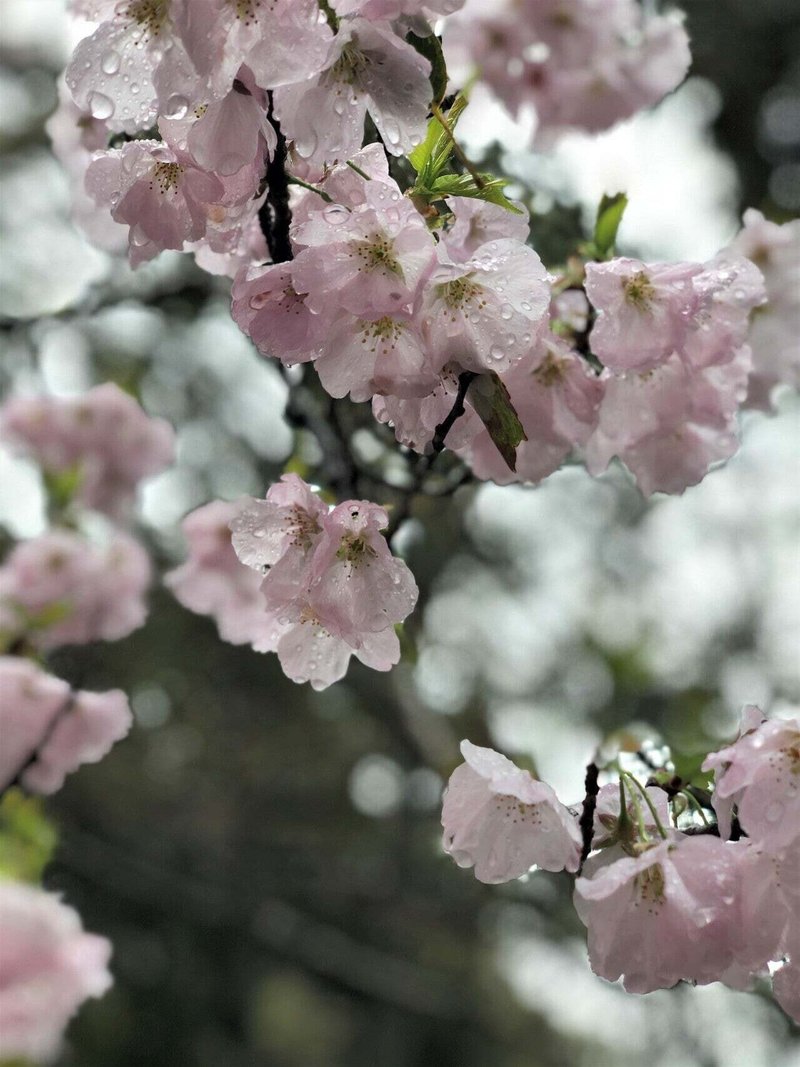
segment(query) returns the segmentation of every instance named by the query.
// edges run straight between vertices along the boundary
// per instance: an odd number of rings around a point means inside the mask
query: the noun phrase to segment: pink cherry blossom
[[[730,846],[735,852],[739,864],[740,886],[738,895],[739,919],[739,934],[735,947],[736,964],[730,973],[722,979],[730,985],[748,987],[754,974],[767,974],[769,962],[781,960],[800,925],[800,834],[796,834],[787,848],[779,853],[771,853],[758,843],[745,839]]]
[[[537,483],[559,468],[569,454],[586,444],[597,424],[605,383],[568,345],[551,334],[547,334],[530,359],[522,358],[501,376],[527,437],[517,448],[516,472],[511,471],[482,425],[466,446],[470,464],[477,477],[490,479],[501,485],[515,480]],[[460,452],[455,441],[450,447]],[[456,426],[453,437],[461,432]],[[481,388],[477,381],[472,388]]]
[[[55,719],[67,705],[70,698],[70,688],[66,682],[46,673],[29,660],[16,656],[1,656],[0,661],[0,785],[0,790],[5,789],[29,763]]]
[[[424,139],[431,92],[429,81],[430,63],[387,24],[355,17],[342,20],[323,72],[318,77],[274,90],[275,109],[284,132],[293,142],[293,151],[320,174],[326,163],[345,162],[361,147],[365,114],[369,111],[389,152],[395,155],[410,151]]]
[[[418,589],[406,565],[393,557],[380,531],[389,523],[385,510],[365,501],[347,501],[330,511],[296,475],[284,475],[281,482],[271,487],[264,501],[247,501],[231,523],[234,547],[243,563],[261,573],[267,572],[261,585],[264,609],[276,628],[275,649],[285,673],[296,682],[310,681],[314,689],[324,688],[344,676],[352,654],[373,669],[388,670],[400,659],[400,645],[394,627],[414,608]]]
[[[0,569],[0,607],[11,631],[5,636],[9,644],[21,638],[40,649],[49,649],[65,644],[79,644],[97,640],[118,641],[143,624],[148,613],[144,598],[152,574],[148,554],[135,539],[119,531],[111,533],[106,544],[91,543],[75,532],[55,530],[16,545]]]
[[[113,220],[129,225],[129,257],[132,265],[137,266],[166,249],[182,250],[187,242],[197,241],[206,234],[210,219],[217,214],[225,216],[225,187],[218,177],[201,169],[187,154],[172,151],[163,142],[140,140],[128,142],[120,148],[96,154],[86,172],[86,189],[100,206],[109,207]]]
[[[744,345],[726,365],[697,370],[689,366],[675,353],[657,368],[640,373],[633,372],[605,377],[605,388],[597,427],[586,447],[586,466],[593,475],[601,474],[615,454],[632,472],[641,491],[647,496],[656,491],[678,493],[702,480],[712,464],[730,457],[738,448],[738,436],[735,418],[738,406],[744,398],[750,366],[750,351]]]
[[[364,204],[352,211],[346,205],[328,204],[293,230],[293,240],[300,248],[293,265],[294,288],[299,292],[308,294],[307,304],[318,313],[335,297],[338,306],[355,315],[376,318],[408,306],[414,301],[418,284],[434,262],[435,243],[420,214],[401,193],[396,183],[372,180],[364,183]]]
[[[626,856],[607,862],[603,852],[587,861],[584,875],[576,880],[574,902],[579,916],[588,929],[589,959],[594,972],[613,982],[621,977],[628,992],[643,993],[672,986],[682,979],[704,984],[717,980],[733,962],[738,933],[736,900],[739,886],[739,873],[734,849],[714,837],[689,837],[670,831],[666,840],[653,842],[636,856]]]
[[[452,773],[444,798],[442,816],[444,848],[461,867],[474,867],[476,879],[486,883],[501,883],[520,877],[535,865],[549,871],[577,871],[581,849],[581,836],[576,818],[559,802],[552,788],[515,766],[510,760],[493,750],[476,746],[465,740],[460,745],[465,762]]]
[[[388,524],[388,516],[384,509],[365,501],[346,501],[333,509],[325,518],[322,537],[314,553],[311,584],[313,604],[320,618],[331,631],[346,635],[379,633],[403,620],[414,608],[418,594],[417,586],[407,565],[393,556],[381,532]]]
[[[715,771],[714,803],[723,837],[729,836],[731,808],[735,803],[740,823],[750,838],[771,852],[778,852],[797,836],[797,829],[800,824],[800,719],[768,720],[754,725],[758,709],[746,709],[740,737],[730,746],[710,755],[703,764],[703,769]]]
[[[66,81],[79,108],[108,123],[110,129],[134,133],[152,126],[161,106],[168,111],[175,106],[173,102],[190,94],[197,79],[197,74],[188,56],[174,20],[175,13],[187,0],[123,0],[117,3],[95,4],[90,14],[102,20],[95,31],[79,43],[66,70]]]
[[[514,202],[519,211],[515,213],[499,205],[467,197],[450,197],[445,201],[452,215],[449,228],[444,235],[448,254],[455,261],[469,260],[483,245],[495,240],[508,238],[525,243],[529,235],[528,215],[521,204]]]
[[[647,803],[634,787],[625,790],[626,802],[627,824],[624,829],[619,825],[620,805],[620,788],[618,783],[609,783],[601,787],[596,800],[593,826],[592,849],[608,848],[618,843],[629,848],[642,841],[639,825],[640,816],[645,830],[652,839],[658,836],[658,826]],[[666,792],[656,787],[646,787],[646,794],[655,809],[662,828],[670,827],[669,801]]]
[[[202,0],[182,0],[174,14],[183,43],[206,87],[217,100],[227,93],[242,63],[251,70],[256,83],[263,89],[305,82],[321,71],[329,61],[333,40],[331,31],[315,0],[271,0],[265,5],[259,0]]]
[[[317,313],[310,309],[306,295],[300,294],[294,288],[292,263],[281,263],[263,267],[254,266],[240,270],[235,279],[232,290],[232,314],[239,327],[249,336],[263,355],[278,358],[288,366],[315,358],[330,325],[331,313],[324,307]]]
[[[119,689],[101,693],[80,691],[73,694],[68,706],[57,715],[51,728],[37,748],[34,761],[22,772],[20,782],[24,788],[35,793],[52,794],[62,787],[66,776],[84,764],[98,762],[108,753],[115,743],[125,737],[130,729],[133,721],[127,696]]]
[[[800,219],[780,225],[769,221],[758,211],[751,209],[744,214],[744,226],[733,242],[732,250],[751,259],[764,275],[768,304],[753,315],[748,340],[753,352],[753,369],[750,380],[747,406],[771,410],[771,393],[774,386],[781,383],[800,388],[800,251]]]
[[[237,557],[232,544],[229,524],[243,507],[240,502],[214,501],[195,510],[183,520],[182,529],[188,544],[189,554],[187,561],[164,576],[164,582],[183,606],[198,614],[211,616],[215,620],[221,639],[233,644],[250,644],[258,651],[273,650],[282,630],[267,613],[260,591],[262,575],[242,564]]]
[[[569,127],[596,133],[659,101],[682,81],[690,64],[688,37],[678,16],[644,16],[636,0],[533,0],[520,4],[509,1],[494,4],[488,12],[469,13],[448,23],[445,29],[445,51],[450,60],[465,68],[476,64],[483,79],[515,116],[533,107],[537,116],[536,138],[544,144]]]
[[[246,167],[254,167],[260,177],[275,148],[276,136],[274,128],[267,118],[267,94],[255,84],[252,74],[247,67],[241,67],[231,89],[221,99],[198,103],[179,118],[165,116],[159,118],[159,130],[170,146],[187,152],[203,170],[216,173],[222,178],[232,176]]]
[[[545,329],[550,298],[547,274],[537,254],[527,245],[511,238],[500,238],[481,245],[469,259],[451,262],[442,251],[440,261],[427,280],[420,311],[427,341],[435,366],[440,369],[451,362],[471,371],[505,371],[528,352]]]
[[[695,298],[691,280],[702,270],[698,264],[645,264],[638,260],[619,258],[606,263],[588,263],[586,269],[586,294],[598,313],[590,338],[593,353],[610,369],[620,371],[649,369],[661,363],[682,344],[686,330],[685,319],[694,310]]]
[[[74,500],[86,507],[95,509],[117,518],[124,518],[129,512],[139,481],[161,471],[172,462],[174,453],[174,432],[167,422],[147,416],[135,400],[112,383],[105,383],[77,398],[21,397],[9,399],[0,410],[0,437],[33,457],[50,476],[74,471],[77,479]]]
[[[69,1020],[87,998],[101,997],[113,983],[107,967],[112,948],[105,938],[83,932],[79,915],[56,896],[33,886],[0,880],[0,1058],[4,1061],[21,1057],[39,1062],[53,1060],[59,1052],[63,1032]]]

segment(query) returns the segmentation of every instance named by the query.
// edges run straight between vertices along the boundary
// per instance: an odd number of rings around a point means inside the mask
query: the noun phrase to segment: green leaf
[[[410,31],[406,36],[406,40],[417,52],[430,61],[431,65],[430,79],[432,90],[432,99],[436,104],[440,103],[444,96],[446,91],[448,76],[440,39],[433,33],[426,36],[420,36]]]
[[[415,148],[408,158],[419,177],[417,187],[427,189],[445,169],[453,152],[453,143],[448,133],[435,115],[429,122],[425,140]],[[452,106],[445,117],[451,132],[454,130],[460,117],[469,102],[467,97],[462,91],[456,98]]]
[[[45,867],[49,861],[57,843],[56,829],[44,814],[42,799],[35,797],[27,797],[16,787],[7,791],[0,802],[0,875],[24,881],[38,882]]]
[[[461,174],[443,174],[433,181],[428,191],[429,196],[433,199],[441,199],[447,196],[458,196],[479,199],[496,204],[514,213],[519,214],[524,213],[506,198],[504,188],[509,182],[505,179],[496,177],[487,173],[480,173],[482,185],[478,186],[470,173]]]
[[[604,194],[599,205],[593,236],[594,248],[598,258],[604,259],[613,254],[618,230],[629,199],[625,193],[618,193],[611,196]]]
[[[468,394],[471,403],[487,430],[492,441],[511,470],[516,472],[516,450],[519,444],[527,438],[516,411],[512,403],[507,389],[496,373],[491,372],[477,377],[470,386]]]

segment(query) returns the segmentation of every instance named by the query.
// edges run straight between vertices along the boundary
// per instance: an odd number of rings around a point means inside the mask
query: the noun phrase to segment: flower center
[[[656,914],[665,900],[665,880],[661,864],[655,864],[636,875],[635,881],[635,889],[637,896],[634,906],[644,905],[649,913]]]
[[[480,298],[484,288],[467,277],[462,277],[442,284],[438,286],[438,294],[448,308],[452,310],[463,309],[465,305],[476,298]],[[483,306],[484,300],[479,300],[479,305]]]
[[[333,65],[331,69],[332,76],[335,80],[351,86],[357,85],[370,62],[368,58],[357,46],[356,38],[345,44],[339,57]]]
[[[158,162],[154,164],[153,173],[153,179],[150,184],[152,189],[154,185],[158,185],[162,195],[170,191],[177,191],[179,181],[184,169],[179,163]]]
[[[131,0],[122,13],[128,18],[137,23],[152,37],[159,35],[168,19],[168,11],[170,0]]]
[[[647,274],[643,271],[639,271],[631,277],[622,280],[626,300],[638,310],[643,312],[649,310],[655,290]]]
[[[358,268],[372,271],[381,269],[402,277],[403,273],[400,265],[394,254],[394,245],[391,239],[382,234],[374,234],[365,240],[351,242],[351,254],[358,257],[364,266]]]

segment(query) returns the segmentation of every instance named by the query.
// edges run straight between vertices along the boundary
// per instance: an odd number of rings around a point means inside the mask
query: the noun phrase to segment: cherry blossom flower
[[[296,292],[293,278],[293,264],[280,263],[263,267],[253,266],[240,270],[235,279],[232,290],[232,316],[242,330],[248,335],[263,355],[277,358],[288,366],[315,358],[330,326],[332,311],[324,307],[318,312],[312,311],[308,305],[307,296]]]
[[[182,250],[187,242],[197,241],[206,234],[210,218],[217,213],[225,216],[225,188],[220,178],[199,168],[190,156],[179,151],[174,152],[160,141],[139,140],[128,142],[120,148],[96,154],[86,173],[86,189],[99,205],[109,207],[113,220],[129,225],[129,256],[132,267],[152,258],[164,249]]]
[[[586,294],[598,313],[590,338],[593,353],[610,369],[620,371],[649,369],[661,363],[682,344],[686,331],[685,319],[694,310],[695,298],[691,280],[703,269],[697,264],[645,264],[638,260],[619,258],[606,263],[588,263],[586,269]]]
[[[597,424],[605,383],[567,344],[549,333],[538,346],[532,358],[520,360],[501,376],[526,435],[516,450],[516,471],[512,472],[492,441],[486,428],[482,426],[469,442],[467,452],[473,472],[480,478],[489,478],[499,484],[515,481],[537,483],[559,468],[569,454],[586,444]],[[459,452],[457,442],[453,447]]]
[[[107,968],[112,948],[106,939],[83,931],[79,915],[56,896],[33,886],[0,880],[0,1056],[4,1061],[21,1057],[40,1062],[55,1058],[60,1049],[63,1032],[69,1020],[87,998],[103,996],[113,982]]]
[[[543,144],[570,127],[596,133],[656,103],[682,81],[690,64],[688,37],[678,15],[645,16],[634,0],[529,0],[521,4],[508,0],[452,20],[445,28],[445,53],[449,60],[462,67],[478,66],[481,77],[515,116],[533,107],[537,115],[536,140]]]
[[[401,193],[396,183],[373,180],[364,183],[364,204],[353,211],[345,205],[329,204],[292,231],[293,242],[302,249],[296,254],[292,275],[296,291],[308,294],[307,303],[314,312],[321,312],[334,296],[339,306],[355,315],[376,318],[394,312],[413,303],[418,284],[433,262],[435,248],[434,241],[418,211]]]
[[[94,32],[78,44],[66,71],[66,81],[79,108],[107,123],[112,130],[134,133],[152,126],[159,110],[171,111],[190,94],[197,77],[174,21],[174,14],[187,0],[125,0],[117,3],[93,4],[90,15],[103,20]]]
[[[293,142],[293,151],[321,174],[324,163],[345,162],[361,147],[365,114],[369,112],[389,152],[395,155],[410,151],[424,139],[431,92],[429,81],[430,62],[392,30],[389,24],[354,17],[342,20],[324,70],[315,78],[276,88],[274,96],[276,112],[285,133]]]
[[[800,220],[794,220],[781,225],[767,221],[759,211],[751,209],[744,214],[744,226],[732,244],[732,250],[752,260],[764,275],[768,304],[753,315],[748,340],[753,352],[753,370],[750,379],[747,406],[771,411],[771,393],[774,386],[783,383],[800,388],[800,262]]]
[[[175,12],[183,43],[204,84],[217,100],[226,94],[243,62],[251,70],[256,83],[264,89],[305,82],[321,71],[329,62],[332,45],[332,34],[316,0],[270,0],[265,5],[259,0],[206,0],[199,5],[195,0],[182,0]]]
[[[126,636],[144,623],[147,613],[144,597],[151,577],[149,555],[135,539],[119,531],[111,533],[106,544],[101,545],[87,541],[79,534],[64,530],[53,530],[36,538],[17,544],[0,568],[0,607],[8,645],[22,638],[40,650],[98,640],[114,641]]]
[[[365,501],[346,501],[329,511],[302,480],[294,475],[284,475],[281,482],[271,487],[264,501],[247,501],[232,522],[234,547],[243,563],[265,575],[261,587],[265,611],[278,628],[275,648],[285,674],[296,682],[310,681],[313,688],[323,689],[344,675],[352,654],[373,669],[388,670],[399,660],[400,646],[394,627],[414,608],[418,589],[406,565],[393,557],[380,531],[389,523],[385,510]]]
[[[127,696],[119,689],[100,693],[81,691],[74,693],[67,707],[56,716],[50,729],[37,747],[35,758],[19,777],[22,786],[33,793],[51,794],[61,788],[66,776],[84,764],[97,762],[106,756],[115,743],[128,735],[133,720]]]
[[[581,837],[576,818],[560,803],[551,787],[515,766],[510,760],[493,750],[476,746],[465,740],[461,744],[461,752],[465,760],[452,774],[444,797],[442,815],[444,848],[461,867],[474,867],[476,879],[486,883],[501,883],[520,877],[535,865],[549,871],[577,871],[581,849]]]
[[[174,432],[166,421],[147,416],[135,400],[112,383],[105,383],[77,398],[21,397],[9,399],[0,410],[0,437],[33,457],[49,476],[73,472],[77,483],[72,499],[86,507],[95,509],[117,518],[124,518],[130,509],[139,481],[163,470],[172,462],[174,454]]]
[[[29,660],[16,656],[1,656],[0,661],[0,736],[2,740],[0,747],[0,790],[4,789],[14,780],[33,757],[41,741],[47,734],[54,720],[67,705],[70,698],[70,687],[66,682],[46,673]]]
[[[603,852],[587,861],[583,876],[576,879],[574,901],[579,916],[588,929],[589,959],[594,972],[613,982],[622,977],[627,992],[644,993],[673,986],[682,979],[704,984],[717,980],[733,962],[738,933],[738,908],[739,872],[734,850],[715,837],[690,837],[669,831],[666,840],[650,843],[636,856],[626,856],[607,862]]]
[[[232,644],[250,644],[257,651],[273,651],[281,629],[267,613],[260,591],[262,575],[239,562],[232,544],[229,525],[242,508],[239,502],[214,501],[191,512],[182,522],[182,529],[188,544],[189,554],[187,561],[164,576],[164,583],[183,606],[198,614],[211,616],[215,621],[221,638]]]
[[[703,764],[703,770],[715,770],[715,789],[713,798],[722,836],[730,836],[732,806],[736,806],[740,823],[751,839],[759,843],[770,852],[777,852],[796,837],[800,823],[800,719],[758,721],[760,713],[756,707],[748,707],[743,714],[742,730],[738,739],[730,746],[710,755]]]

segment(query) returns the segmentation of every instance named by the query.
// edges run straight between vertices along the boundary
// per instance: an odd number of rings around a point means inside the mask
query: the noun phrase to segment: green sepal
[[[476,377],[469,388],[468,394],[470,402],[487,430],[492,441],[511,470],[516,472],[516,450],[521,442],[527,440],[525,432],[510,398],[507,388],[496,373],[490,372]]]
[[[439,104],[444,97],[447,89],[448,75],[440,39],[433,32],[425,36],[420,36],[410,31],[405,39],[419,54],[428,59],[431,65],[430,79],[433,103]]]

